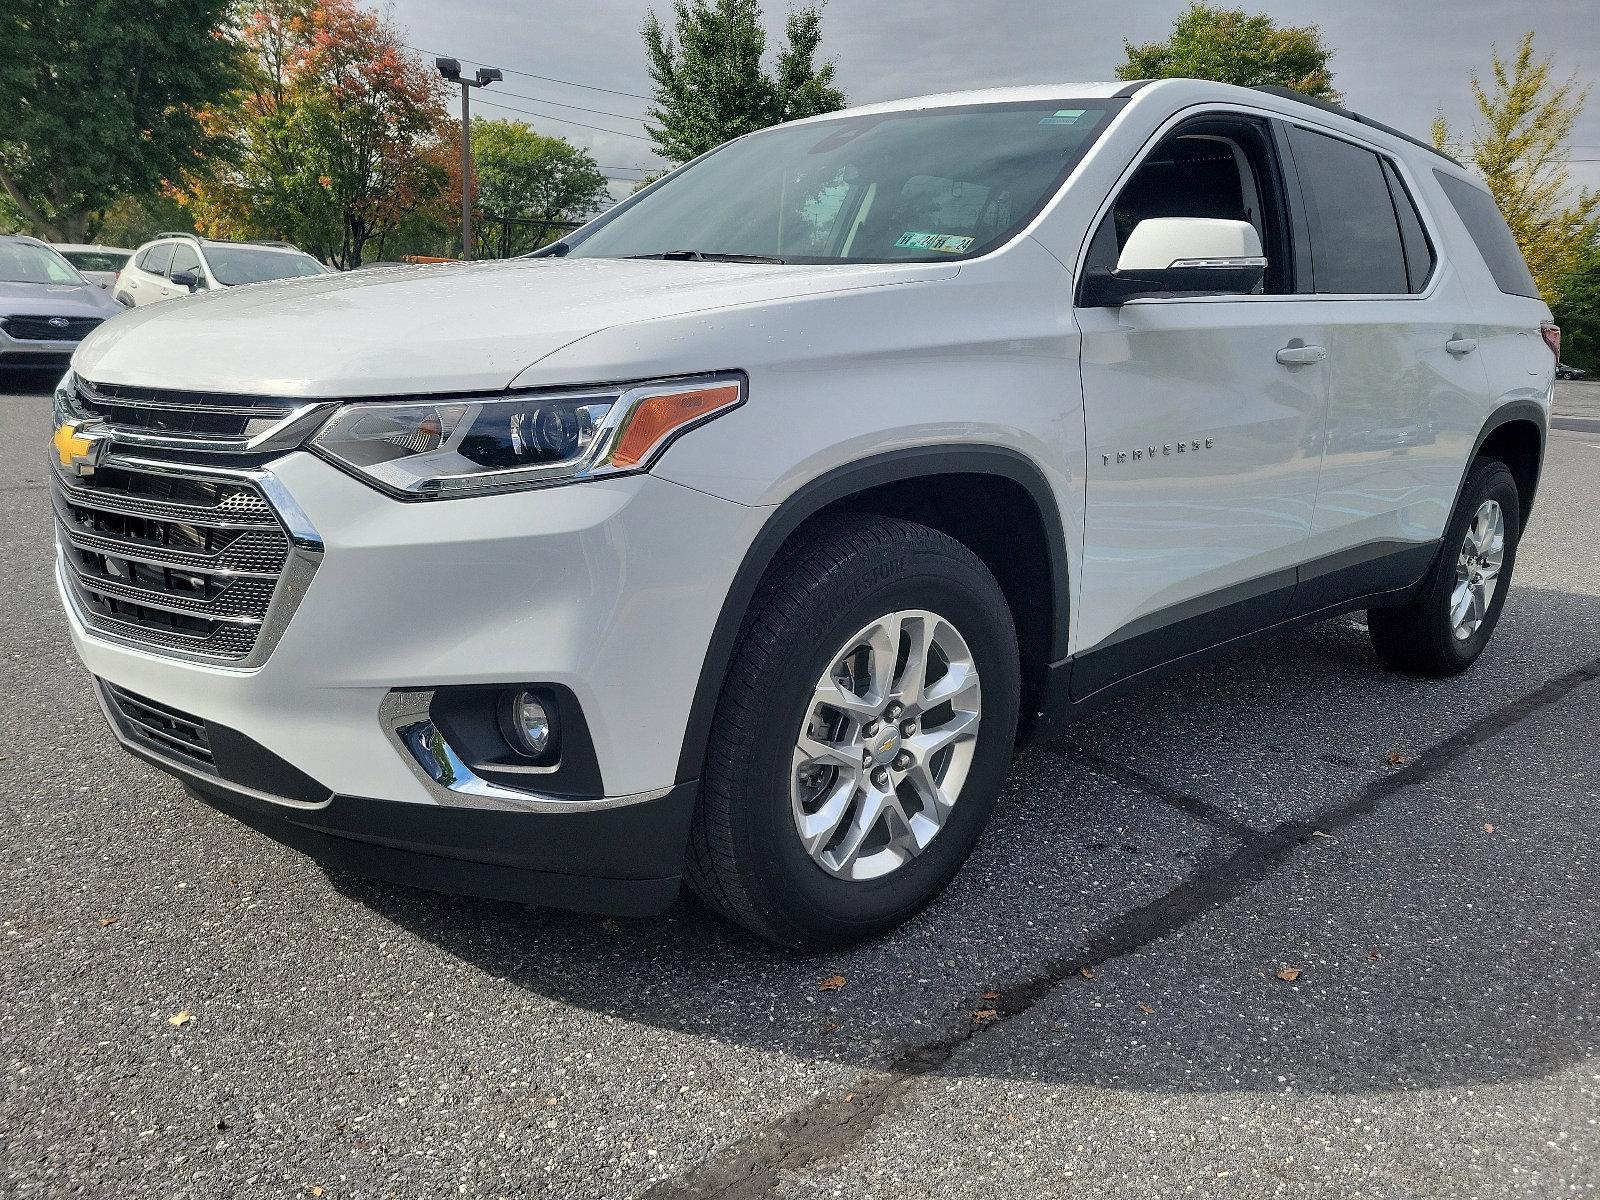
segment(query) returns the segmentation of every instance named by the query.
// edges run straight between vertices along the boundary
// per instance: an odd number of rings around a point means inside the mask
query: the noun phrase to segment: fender
[[[1455,500],[1450,511],[1454,512],[1459,502],[1467,475],[1489,437],[1499,428],[1515,421],[1529,421],[1538,428],[1540,439],[1539,459],[1535,466],[1529,500],[1521,519],[1524,529],[1536,495],[1548,439],[1548,415],[1540,404],[1532,400],[1515,400],[1504,403],[1490,413],[1475,442],[1471,452],[1463,464]]]
[[[832,470],[801,486],[777,507],[751,543],[727,593],[711,637],[689,715],[676,777],[680,783],[700,777],[713,718],[737,639],[758,586],[782,545],[805,521],[831,505],[870,488],[920,477],[955,474],[996,476],[1018,484],[1026,490],[1042,516],[1050,557],[1051,603],[1051,641],[1049,658],[1054,661],[1067,657],[1069,581],[1065,536],[1058,503],[1042,470],[1028,457],[1007,447],[966,445],[919,446],[883,453]]]

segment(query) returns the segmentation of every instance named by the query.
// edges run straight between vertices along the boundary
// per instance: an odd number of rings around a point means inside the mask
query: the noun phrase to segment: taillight
[[[1542,338],[1555,356],[1559,361],[1561,348],[1561,330],[1559,326],[1553,323],[1546,322],[1541,325]]]

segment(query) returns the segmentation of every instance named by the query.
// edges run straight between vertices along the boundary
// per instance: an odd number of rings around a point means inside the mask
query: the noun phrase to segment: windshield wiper
[[[782,264],[786,261],[780,257],[712,252],[693,249],[686,249],[657,253],[626,256],[631,259],[650,259],[659,260]]]

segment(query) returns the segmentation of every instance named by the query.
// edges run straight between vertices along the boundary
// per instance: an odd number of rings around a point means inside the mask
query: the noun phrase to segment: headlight
[[[645,469],[676,435],[740,404],[744,396],[743,376],[726,375],[699,379],[657,382],[611,389],[393,402],[356,402],[343,406],[311,440],[311,447],[340,466],[383,489],[407,498],[431,499],[540,486]]]

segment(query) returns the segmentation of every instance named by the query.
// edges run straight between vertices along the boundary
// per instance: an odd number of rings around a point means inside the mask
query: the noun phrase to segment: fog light
[[[507,701],[503,707],[505,731],[514,748],[528,757],[541,760],[553,757],[556,741],[556,730],[553,712],[536,692],[523,690],[507,693]]]

